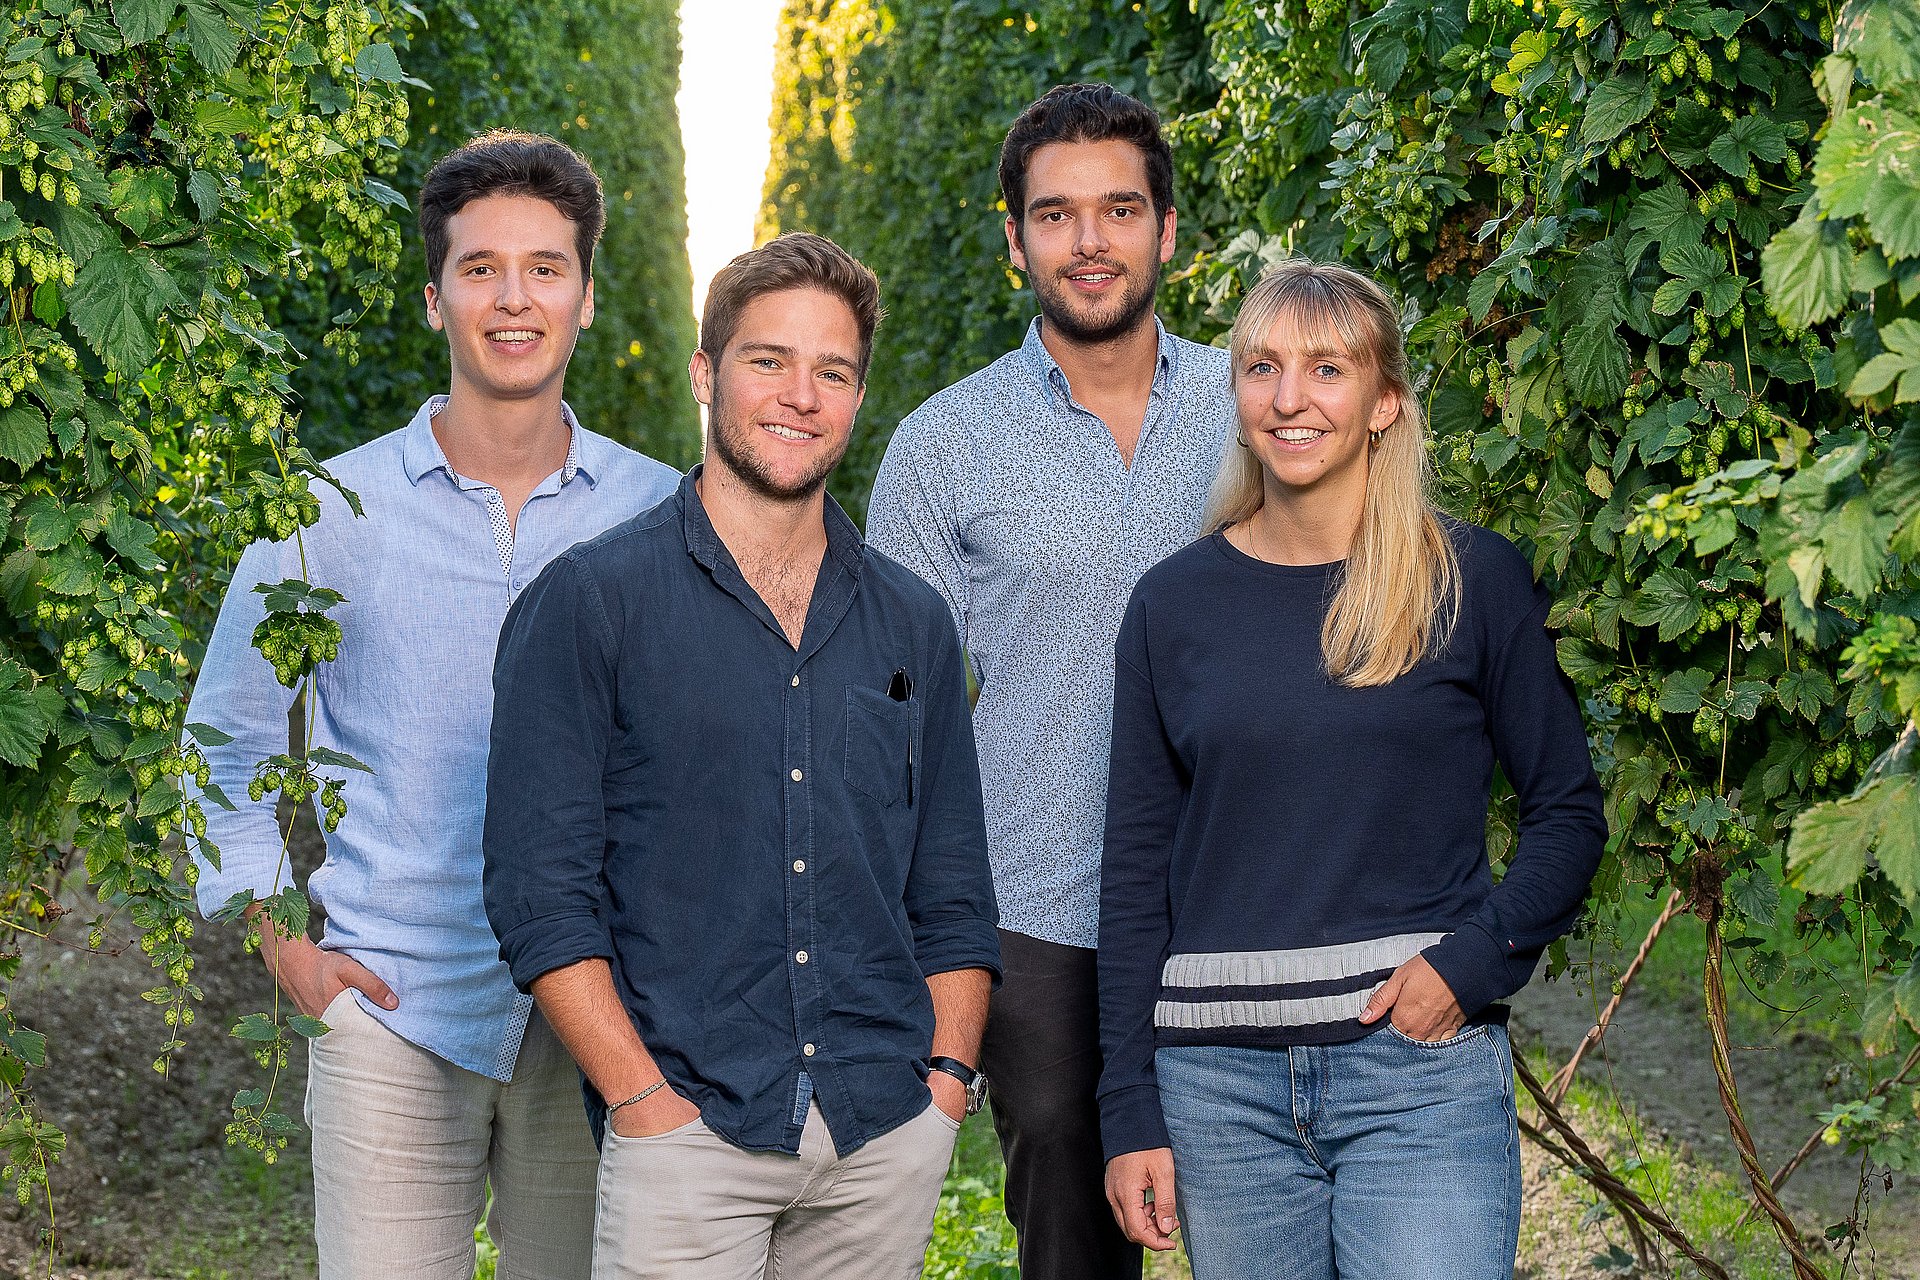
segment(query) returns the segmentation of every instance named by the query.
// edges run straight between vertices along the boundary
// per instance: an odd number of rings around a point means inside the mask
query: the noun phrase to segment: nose
[[[500,272],[496,305],[500,310],[510,313],[516,313],[526,310],[530,305],[530,299],[521,273],[509,270]]]
[[[1275,380],[1273,400],[1274,409],[1283,417],[1291,417],[1307,407],[1306,383],[1303,371],[1286,367]]]
[[[801,413],[811,413],[818,407],[819,398],[812,374],[802,369],[791,370],[781,386],[779,398],[781,404]]]
[[[1103,218],[1079,218],[1076,223],[1074,251],[1077,256],[1092,258],[1106,253],[1110,246],[1105,233]]]

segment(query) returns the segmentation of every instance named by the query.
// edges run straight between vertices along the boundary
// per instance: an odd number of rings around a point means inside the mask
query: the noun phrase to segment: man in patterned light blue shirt
[[[980,686],[976,720],[995,890],[1000,904],[1004,984],[993,1000],[983,1057],[1007,1168],[1006,1211],[1019,1233],[1021,1274],[1029,1280],[1104,1279],[1141,1273],[1140,1248],[1121,1234],[1105,1197],[1095,1092],[1099,1068],[1094,962],[1116,635],[1133,584],[1148,567],[1198,535],[1202,506],[1235,420],[1226,353],[1168,335],[1152,313],[1156,283],[1175,246],[1170,154],[1152,110],[1102,84],[1057,87],[1027,109],[1010,130],[999,164],[1012,259],[1032,279],[1040,312],[1020,348],[935,396],[903,421],[890,442],[869,504],[869,541],[925,578],[947,598]]]
[[[556,1036],[513,985],[482,906],[482,840],[495,647],[508,606],[554,556],[668,497],[677,485],[673,470],[581,428],[561,398],[576,334],[592,319],[591,255],[604,218],[600,184],[585,160],[552,139],[497,133],[473,141],[436,165],[421,194],[429,322],[448,335],[452,394],[431,399],[406,426],[331,461],[329,470],[362,501],[364,519],[328,489],[319,522],[296,542],[256,543],[239,560],[187,717],[232,737],[201,743],[215,782],[242,805],[231,813],[205,803],[219,867],[202,857],[197,891],[203,911],[266,898],[291,884],[272,798],[243,803],[257,762],[287,749],[290,691],[249,643],[266,603],[254,586],[302,578],[345,595],[331,613],[343,630],[338,657],[314,672],[307,745],[356,756],[374,772],[348,775],[347,809],[307,890],[328,917],[321,942],[263,929],[262,955],[295,1009],[329,1025],[312,1044],[306,1112],[313,1134],[315,1230],[321,1280],[472,1280],[475,1228],[491,1184],[490,1232],[500,1251],[500,1275],[586,1280],[590,1265],[597,1155],[580,1104],[579,1076]]]

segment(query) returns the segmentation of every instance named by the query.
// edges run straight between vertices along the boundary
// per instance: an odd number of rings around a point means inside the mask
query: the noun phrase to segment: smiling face
[[[1274,485],[1297,492],[1327,487],[1364,493],[1371,431],[1390,429],[1401,409],[1398,392],[1382,386],[1378,371],[1328,335],[1310,335],[1284,314],[1269,327],[1262,341],[1249,344],[1235,365],[1234,384],[1243,438],[1265,472],[1270,494]]]
[[[1032,281],[1045,325],[1061,337],[1086,345],[1114,341],[1150,317],[1161,268],[1173,255],[1176,218],[1172,209],[1157,217],[1150,197],[1146,157],[1130,142],[1111,139],[1097,142],[1047,144],[1034,151],[1027,166],[1025,209],[1009,212],[1006,227],[1012,260]]]
[[[784,502],[806,500],[819,491],[846,451],[862,394],[858,361],[861,349],[859,326],[851,308],[840,297],[819,289],[806,287],[761,294],[745,304],[724,350],[714,357],[696,350],[689,369],[697,399],[710,408],[708,464],[711,469],[724,469],[762,497]]]
[[[455,391],[481,400],[508,401],[558,393],[580,329],[592,323],[592,285],[578,256],[574,224],[550,202],[529,196],[485,196],[466,204],[447,221],[448,250],[438,283],[429,283],[425,292],[429,324],[447,335]]]

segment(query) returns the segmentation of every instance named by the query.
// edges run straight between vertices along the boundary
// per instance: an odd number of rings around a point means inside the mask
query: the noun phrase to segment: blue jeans
[[[1196,1280],[1511,1280],[1520,1217],[1520,1166],[1510,1044],[1502,1026],[1471,1027],[1449,1041],[1423,1045],[1388,1026],[1353,1043],[1285,1049],[1184,1047],[1158,1049],[1155,1065],[1175,1163],[1177,1209]]]

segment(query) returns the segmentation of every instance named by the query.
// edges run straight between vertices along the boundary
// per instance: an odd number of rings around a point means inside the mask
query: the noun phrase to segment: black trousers
[[[1003,979],[991,1005],[981,1064],[990,1081],[992,1114],[1007,1168],[1005,1212],[1018,1233],[1022,1280],[1138,1280],[1142,1273],[1142,1250],[1122,1235],[1104,1195],[1104,1165],[1095,1095],[1100,1068],[1095,950],[1047,942],[1004,930],[999,933]]]

